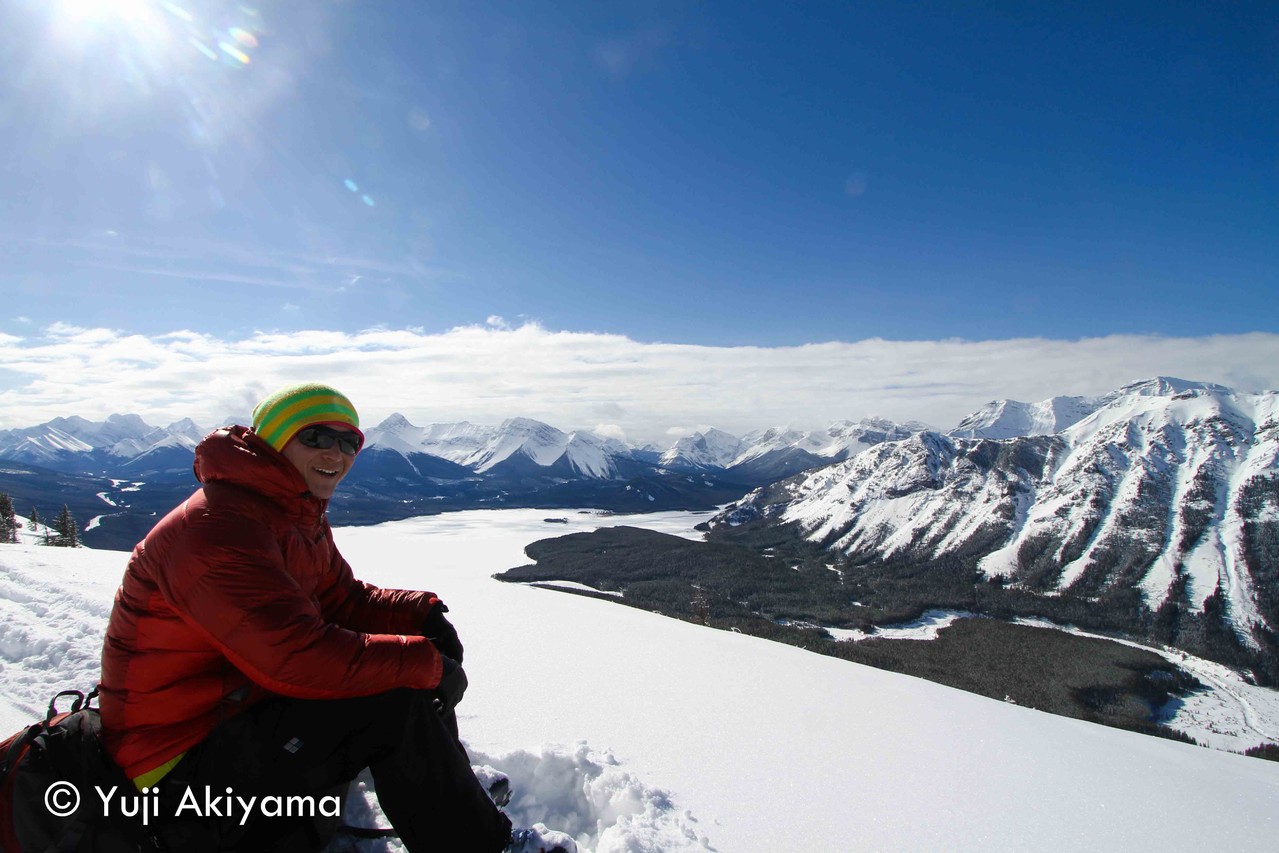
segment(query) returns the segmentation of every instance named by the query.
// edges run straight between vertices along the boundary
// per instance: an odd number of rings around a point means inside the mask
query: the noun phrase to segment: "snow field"
[[[1141,850],[1269,849],[1279,827],[1279,765],[1070,720],[742,635],[714,630],[603,601],[493,581],[491,574],[527,562],[522,549],[531,540],[611,524],[629,524],[687,534],[704,515],[671,513],[627,518],[568,513],[569,524],[544,524],[542,510],[453,513],[337,532],[338,543],[360,577],[381,585],[432,589],[448,602],[465,646],[470,689],[459,710],[461,730],[476,763],[490,765],[511,775],[515,821],[573,832],[585,851],[639,853],[907,850]],[[29,626],[11,640],[0,673],[0,720],[10,732],[27,722],[56,688],[92,681],[103,623],[127,555],[122,553],[0,546],[0,584],[5,620],[43,621],[78,638],[58,655],[44,655],[57,642]],[[355,790],[348,804],[348,819],[370,826],[380,818],[368,790]],[[363,850],[396,850],[394,841],[359,842]]]

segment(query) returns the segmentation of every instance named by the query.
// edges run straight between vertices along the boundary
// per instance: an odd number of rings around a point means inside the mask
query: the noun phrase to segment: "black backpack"
[[[46,718],[17,733],[0,744],[0,853],[134,853],[159,849],[142,825],[117,813],[106,816],[97,789],[132,791],[133,784],[107,755],[100,738],[101,725],[98,708],[91,703],[97,695],[96,688],[86,696],[79,691],[62,691],[51,700]],[[74,697],[70,711],[59,713],[56,703],[64,697]]]

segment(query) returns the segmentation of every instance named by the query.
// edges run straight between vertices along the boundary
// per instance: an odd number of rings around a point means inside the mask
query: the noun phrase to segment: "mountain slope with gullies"
[[[728,537],[733,527],[786,527],[854,566],[948,566],[973,575],[973,583],[1001,590],[993,599],[1001,607],[1065,617],[1212,653],[1217,657],[1260,662],[1274,681],[1279,618],[1279,394],[1239,394],[1226,387],[1159,378],[1122,388],[1096,401],[1092,411],[1056,434],[988,439],[927,432],[870,447],[849,460],[758,489],[720,515],[711,526]]]

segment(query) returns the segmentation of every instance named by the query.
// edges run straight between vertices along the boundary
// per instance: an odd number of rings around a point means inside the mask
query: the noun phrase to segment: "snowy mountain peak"
[[[589,432],[574,432],[569,436],[563,456],[578,474],[595,479],[611,479],[616,476],[617,470],[612,460],[615,455],[626,452],[624,446],[612,439],[607,439]]]
[[[1094,412],[1103,403],[1102,399],[1068,396],[1050,398],[1037,403],[1025,403],[1013,400],[993,401],[981,409],[966,417],[949,434],[956,437],[1003,439],[1020,436],[1051,435],[1068,428]]]
[[[547,434],[551,432],[563,434],[560,430],[545,423],[531,418],[523,417],[514,417],[503,421],[499,428],[499,432],[510,434]]]
[[[1156,376],[1151,378],[1134,382],[1124,386],[1102,399],[1112,399],[1130,396],[1174,396],[1190,392],[1205,392],[1230,394],[1234,392],[1225,386],[1164,376]]]
[[[116,414],[109,415],[104,426],[131,435],[143,434],[153,429],[141,417],[135,414]]]
[[[185,436],[197,442],[205,436],[210,431],[199,426],[191,418],[184,418],[169,425],[165,430],[171,434]]]
[[[409,429],[416,429],[408,420],[405,416],[399,413],[393,413],[375,427],[383,432],[396,433]]]
[[[113,414],[103,422],[93,422],[79,416],[63,417],[55,418],[44,426],[61,431],[93,447],[106,446],[127,439],[140,439],[154,429],[136,415]],[[36,426],[33,430],[40,430]]]
[[[395,413],[382,421],[379,425],[366,429],[366,449],[378,448],[406,455],[425,453],[460,465],[486,443],[493,435],[494,429],[477,427],[466,422],[428,425],[424,427],[413,425],[403,414]]]
[[[529,418],[517,417],[504,421],[490,440],[464,460],[462,464],[482,473],[518,454],[527,457],[539,466],[548,467],[553,464],[565,453],[570,437],[555,427]]]
[[[700,432],[678,439],[674,445],[661,456],[659,463],[665,467],[702,469],[709,468],[725,468],[732,464],[742,448],[742,440],[722,430],[712,428],[704,432]]]

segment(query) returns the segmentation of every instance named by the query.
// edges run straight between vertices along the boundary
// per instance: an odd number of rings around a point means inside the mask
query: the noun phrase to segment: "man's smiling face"
[[[332,496],[337,486],[349,471],[355,461],[355,455],[342,453],[338,442],[333,442],[330,447],[325,449],[310,447],[302,443],[295,434],[285,446],[282,453],[301,473],[311,494],[318,498],[327,500]]]

